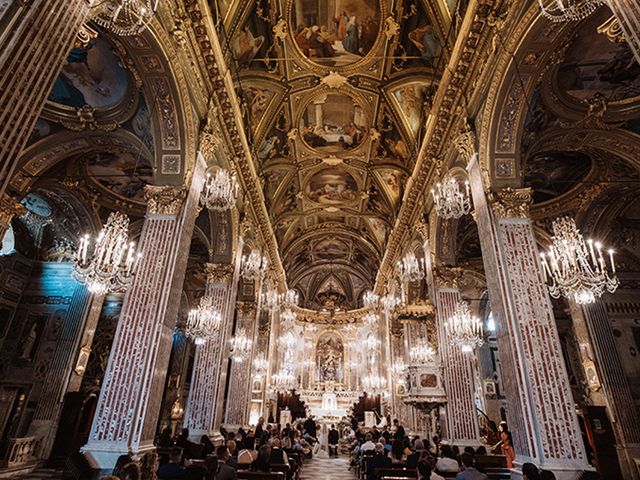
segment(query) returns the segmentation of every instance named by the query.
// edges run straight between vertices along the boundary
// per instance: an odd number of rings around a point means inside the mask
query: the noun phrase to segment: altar
[[[311,389],[306,389],[299,392],[301,400],[305,402],[308,410],[308,414],[313,415],[319,422],[337,422],[349,415],[353,404],[358,402],[361,392],[341,389],[335,391],[333,386],[330,385],[323,388]]]

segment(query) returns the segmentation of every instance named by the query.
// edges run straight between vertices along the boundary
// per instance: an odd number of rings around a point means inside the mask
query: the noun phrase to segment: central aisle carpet
[[[353,472],[349,471],[349,461],[348,456],[344,455],[339,457],[321,458],[314,457],[304,465],[301,474],[301,480],[354,480],[355,476]]]

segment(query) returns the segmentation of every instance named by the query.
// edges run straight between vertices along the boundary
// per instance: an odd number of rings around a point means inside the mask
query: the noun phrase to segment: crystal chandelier
[[[289,323],[294,322],[297,316],[296,313],[291,310],[290,308],[286,308],[282,313],[281,316],[282,320],[286,323]]]
[[[418,260],[413,252],[409,252],[398,264],[398,268],[399,276],[402,282],[415,282],[420,280],[424,277],[424,273],[420,266]]]
[[[109,216],[97,238],[91,254],[89,254],[90,238],[88,234],[81,238],[75,258],[75,266],[72,274],[78,281],[87,285],[87,289],[92,293],[100,295],[112,292],[123,291],[129,284],[138,259],[141,254],[135,255],[135,246],[133,242],[129,243],[128,236],[129,218],[121,212],[113,212]]]
[[[470,306],[466,301],[460,301],[456,307],[453,315],[445,325],[448,333],[453,343],[461,348],[463,352],[467,353],[472,352],[474,348],[483,344],[483,327],[482,322],[478,317],[472,316]]]
[[[370,334],[366,341],[366,347],[368,351],[372,351],[376,350],[380,347],[381,343],[381,341],[374,336]]]
[[[278,340],[278,342],[282,348],[286,350],[285,355],[291,355],[291,352],[295,346],[296,341],[294,334],[290,331],[285,332]]]
[[[238,185],[235,175],[231,175],[227,170],[221,168],[216,171],[214,175],[207,174],[204,190],[202,196],[202,202],[209,210],[220,211],[227,211],[235,206],[239,186]]]
[[[366,291],[364,295],[363,296],[363,304],[364,308],[370,309],[374,309],[378,307],[380,301],[380,297],[372,292],[373,291]]]
[[[128,36],[137,35],[144,31],[153,18],[158,5],[158,0],[98,0],[98,2],[94,7],[93,20],[98,24],[121,36]]]
[[[386,312],[390,312],[394,310],[398,306],[402,303],[401,299],[394,295],[389,294],[382,297],[381,302],[383,308]]]
[[[262,293],[261,300],[261,304],[268,310],[272,312],[276,311],[278,308],[280,300],[279,301],[280,295],[274,290],[269,290]]]
[[[362,317],[363,321],[365,324],[370,326],[375,325],[378,321],[379,316],[375,313],[369,312]]]
[[[298,306],[299,296],[296,290],[290,289],[285,293],[280,296],[280,302],[285,306],[289,307]]]
[[[267,268],[267,261],[266,257],[262,256],[259,250],[253,249],[248,256],[244,255],[242,258],[241,267],[241,276],[245,279],[249,281],[257,280],[263,278]]]
[[[429,342],[424,339],[419,339],[416,343],[410,350],[409,356],[412,364],[427,364],[432,363],[435,358],[436,351]]]
[[[295,375],[293,375],[291,367],[289,366],[282,369],[271,377],[272,381],[271,386],[272,391],[285,393],[290,392],[298,388],[298,381]]]
[[[260,353],[253,361],[254,376],[257,380],[265,377],[268,369],[269,364],[265,357],[263,353]]]
[[[546,6],[544,0],[538,0],[542,13],[549,21],[558,22],[579,21],[591,15],[599,7],[605,3],[601,0],[554,0],[548,1]]]
[[[452,175],[443,179],[442,183],[437,183],[436,188],[431,190],[436,213],[440,217],[446,219],[457,219],[469,213],[471,208],[469,189],[469,182],[465,180],[465,189],[462,191],[458,182]]]
[[[231,350],[231,355],[234,361],[241,363],[250,355],[253,341],[247,337],[246,333],[244,328],[239,328],[236,333],[234,337],[230,340]]]
[[[362,389],[366,392],[373,395],[382,394],[386,390],[387,382],[386,378],[379,375],[369,374],[362,378]]]
[[[194,340],[195,345],[201,345],[205,343],[210,339],[214,338],[218,332],[222,319],[221,315],[214,307],[212,297],[205,296],[201,298],[197,307],[189,311],[185,328],[185,332],[186,336]]]
[[[406,366],[403,359],[399,357],[395,359],[390,368],[390,372],[395,376],[393,377],[400,377],[404,374],[406,367]]]
[[[606,262],[601,244],[590,239],[586,241],[578,229],[574,220],[568,217],[562,217],[555,220],[552,225],[553,232],[552,243],[547,253],[541,253],[541,259],[545,280],[551,279],[549,290],[552,297],[558,298],[562,295],[580,304],[587,304],[592,303],[606,291],[612,293],[617,289],[619,282],[616,273],[612,250],[608,249],[609,267]]]

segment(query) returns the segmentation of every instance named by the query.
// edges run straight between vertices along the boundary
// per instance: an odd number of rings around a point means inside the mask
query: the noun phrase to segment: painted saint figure
[[[359,54],[358,35],[358,26],[356,22],[356,17],[352,16],[349,21],[347,25],[346,36],[342,42],[344,49],[348,52],[355,54]]]

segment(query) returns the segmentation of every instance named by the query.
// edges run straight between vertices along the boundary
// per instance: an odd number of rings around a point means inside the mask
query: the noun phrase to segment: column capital
[[[465,160],[469,161],[477,151],[477,138],[474,130],[470,122],[467,119],[462,127],[459,135],[454,140],[454,144],[459,154],[465,158]]]
[[[429,224],[426,222],[422,220],[415,227],[421,238],[423,242],[427,242],[429,239]]]
[[[459,283],[464,273],[464,269],[459,267],[454,267],[438,266],[433,270],[436,286],[439,288],[446,288],[459,289]]]
[[[224,263],[205,263],[204,268],[207,278],[207,283],[221,283],[231,278],[233,274],[234,270],[233,265]]]
[[[179,212],[186,197],[187,191],[183,186],[166,186],[146,185],[144,189],[144,197],[147,204],[147,213],[161,215],[177,215]]]
[[[236,309],[239,315],[246,317],[254,317],[256,313],[256,302],[252,301],[236,301]]]
[[[494,213],[499,219],[506,218],[529,218],[529,210],[533,200],[533,191],[531,187],[521,188],[514,188],[508,187],[503,189],[492,192],[489,199]]]
[[[23,215],[26,211],[26,208],[14,198],[6,193],[3,193],[0,199],[0,227],[8,228],[10,223],[14,217]]]

